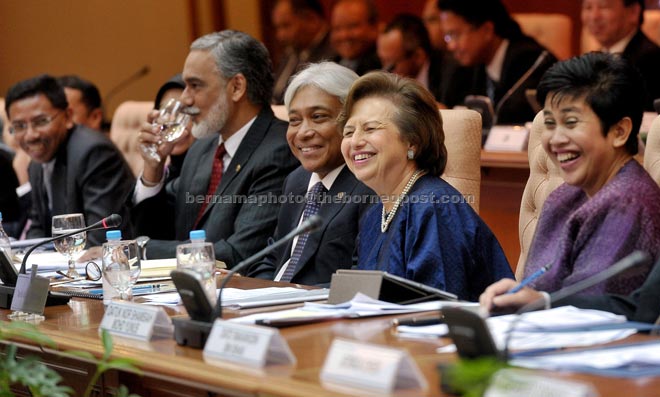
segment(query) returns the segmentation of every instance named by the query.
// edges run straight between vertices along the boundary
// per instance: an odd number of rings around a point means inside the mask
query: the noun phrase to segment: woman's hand
[[[542,298],[542,294],[530,288],[526,287],[515,293],[511,294],[507,293],[519,283],[511,279],[502,279],[488,287],[481,295],[479,301],[481,306],[481,310],[485,313],[498,312],[496,313],[507,312],[514,312],[527,304]]]

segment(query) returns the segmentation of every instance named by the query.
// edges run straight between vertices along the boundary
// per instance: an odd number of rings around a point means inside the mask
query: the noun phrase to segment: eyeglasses
[[[471,26],[470,27],[464,30],[460,31],[450,31],[445,34],[443,38],[446,44],[449,44],[453,42],[456,42],[470,32],[475,31],[477,27]]]
[[[92,281],[97,281],[101,279],[102,273],[101,269],[97,263],[91,261],[86,264],[85,269],[85,277],[84,279]],[[69,282],[78,281],[82,280],[82,278],[72,278],[66,275],[66,272],[60,271],[59,270],[55,272],[68,280],[56,281],[50,285],[69,283]]]
[[[11,134],[15,135],[19,135],[23,134],[27,132],[29,126],[31,126],[34,131],[41,130],[45,128],[61,114],[61,111],[51,116],[42,115],[38,116],[33,119],[29,121],[22,121],[12,122],[9,130]]]

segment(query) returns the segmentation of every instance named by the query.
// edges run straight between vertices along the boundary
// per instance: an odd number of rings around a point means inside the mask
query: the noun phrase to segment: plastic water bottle
[[[215,258],[214,248],[212,243],[206,241],[206,234],[204,230],[194,230],[189,233],[191,243],[187,244],[182,244],[177,246],[177,269],[182,270],[186,269],[194,271],[197,275],[209,299],[213,304],[216,300]]]
[[[121,230],[110,230],[106,232],[107,242],[103,244],[102,251],[102,255],[103,267],[105,267],[105,263],[111,262],[112,251],[121,243]],[[105,272],[103,272],[102,282],[103,294],[103,302],[107,305],[115,298],[119,296],[119,292],[108,282],[105,276]]]
[[[0,211],[0,248],[7,257],[9,259],[9,263],[12,263],[12,259],[10,239],[2,226],[2,214]]]

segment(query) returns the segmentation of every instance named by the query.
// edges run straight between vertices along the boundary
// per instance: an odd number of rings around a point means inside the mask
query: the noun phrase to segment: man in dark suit
[[[31,226],[27,233],[28,237],[42,237],[51,235],[51,218],[55,215],[71,213],[83,213],[87,224],[92,224],[113,213],[118,213],[123,217],[122,229],[126,237],[132,236],[129,213],[123,204],[129,196],[135,181],[130,170],[123,157],[111,141],[100,133],[83,126],[74,124],[63,89],[52,76],[42,75],[18,83],[9,89],[6,99],[6,110],[10,120],[10,129],[21,147],[30,157],[29,176],[32,192]],[[103,231],[88,232],[88,242],[92,245],[100,245],[105,239]]]
[[[266,48],[254,38],[242,32],[228,30],[206,35],[193,42],[183,68],[183,78],[186,86],[180,99],[194,115],[192,133],[198,140],[190,147],[179,176],[163,186],[164,174],[164,161],[157,162],[145,156],[144,170],[136,185],[133,201],[137,204],[133,212],[138,226],[144,222],[157,222],[164,208],[175,213],[176,241],[150,240],[146,243],[146,255],[150,258],[174,257],[177,244],[187,239],[190,229],[205,229],[208,241],[214,242],[216,258],[224,262],[230,268],[265,246],[267,239],[274,232],[279,206],[278,198],[284,178],[299,164],[288,149],[285,138],[286,124],[274,117],[269,104],[272,94],[273,81],[271,63]],[[156,129],[148,122],[142,126],[139,140],[145,144],[158,144],[163,159],[172,151],[172,144],[160,142]],[[157,114],[151,113],[149,122]]]
[[[330,38],[332,47],[338,55],[334,61],[355,71],[358,75],[362,75],[370,71],[380,69],[381,65],[377,55],[376,42],[378,31],[378,12],[373,0],[339,0],[334,4],[331,15],[331,34]]]
[[[497,124],[520,124],[533,120],[535,113],[528,102],[524,90],[535,88],[545,70],[556,61],[555,57],[530,37],[523,34],[518,24],[513,20],[500,0],[439,0],[442,24],[448,49],[462,66],[476,66],[469,94],[488,96],[493,104]]]
[[[645,0],[583,0],[581,15],[582,23],[598,42],[604,52],[619,53],[639,69],[646,83],[647,97],[644,110],[653,111],[653,100],[660,98],[660,47],[654,43],[641,31],[644,16]]]
[[[338,268],[350,268],[354,263],[354,252],[359,220],[370,199],[375,198],[372,191],[356,179],[346,166],[340,148],[342,139],[337,130],[337,117],[351,85],[358,77],[352,70],[334,63],[326,62],[312,65],[294,77],[285,95],[285,102],[289,112],[290,123],[287,133],[287,141],[292,152],[302,163],[285,181],[284,195],[287,199],[280,209],[277,228],[273,239],[280,239],[298,226],[305,218],[309,217],[316,199],[318,214],[323,220],[322,227],[307,235],[302,235],[265,258],[247,273],[251,276],[310,285],[328,285],[332,275]]]
[[[660,320],[660,260],[654,266],[651,272],[642,286],[629,295],[606,294],[597,296],[589,295],[581,295],[571,296],[552,303],[552,307],[571,305],[582,308],[602,310],[626,316],[629,320],[650,323]],[[527,287],[514,294],[506,294],[510,289],[517,285],[516,281],[509,279],[503,279],[487,288],[480,298],[481,305],[486,310],[498,313],[504,311],[509,312],[514,311],[528,303],[544,298],[542,293]],[[546,293],[546,301],[549,300]]]
[[[399,14],[388,24],[379,36],[377,44],[379,57],[384,69],[402,76],[415,79],[433,94],[437,102],[446,107],[450,108],[463,103],[464,99],[467,94],[473,72],[471,68],[463,67],[458,64],[448,52],[433,49],[427,31],[421,18],[410,14]]]
[[[104,118],[100,93],[97,87],[91,82],[76,75],[66,75],[57,78],[58,83],[64,88],[69,106],[72,110],[74,123],[82,125],[98,131],[107,132],[102,130]]]
[[[285,50],[275,71],[275,82],[273,92],[273,104],[283,104],[283,96],[289,80],[304,64],[333,59],[335,54],[330,45],[328,24],[325,19],[323,7],[319,0],[278,0],[275,5],[271,17],[277,41]]]

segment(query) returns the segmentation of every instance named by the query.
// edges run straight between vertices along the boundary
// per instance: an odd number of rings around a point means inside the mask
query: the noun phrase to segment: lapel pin
[[[239,164],[238,164],[235,169],[236,172],[238,173],[241,169],[241,165]]]
[[[337,195],[338,198],[341,199],[343,198],[345,193],[343,192],[339,192]]]

